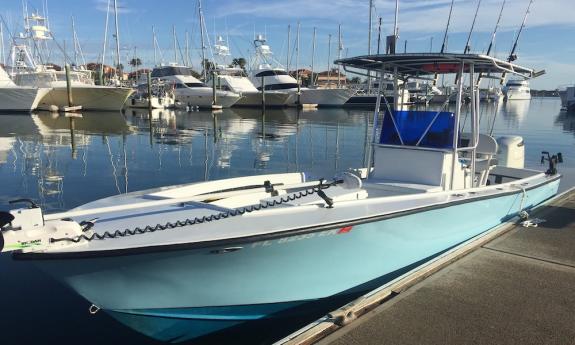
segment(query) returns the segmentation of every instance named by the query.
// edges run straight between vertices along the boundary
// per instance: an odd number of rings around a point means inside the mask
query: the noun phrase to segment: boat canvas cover
[[[424,111],[393,111],[391,116],[387,110],[383,120],[380,140],[380,144],[395,145],[404,145],[443,149],[453,149],[453,142],[455,122],[455,118],[454,113],[450,112]],[[393,121],[390,117],[393,116]]]

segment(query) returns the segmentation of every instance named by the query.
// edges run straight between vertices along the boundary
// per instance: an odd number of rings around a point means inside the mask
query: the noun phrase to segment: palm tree
[[[245,70],[246,63],[247,63],[245,59],[243,58],[234,58],[232,61],[232,66],[237,66]]]
[[[142,62],[140,58],[132,58],[129,63],[131,66],[137,69],[141,64],[142,66]]]

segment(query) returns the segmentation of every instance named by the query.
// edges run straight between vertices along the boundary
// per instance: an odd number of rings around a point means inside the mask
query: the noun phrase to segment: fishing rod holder
[[[554,155],[552,155],[548,152],[546,151],[542,151],[541,162],[541,164],[544,164],[546,160],[548,163],[548,169],[546,172],[547,175],[553,175],[557,174],[557,166],[559,163],[563,163],[563,160],[562,153],[558,153]]]

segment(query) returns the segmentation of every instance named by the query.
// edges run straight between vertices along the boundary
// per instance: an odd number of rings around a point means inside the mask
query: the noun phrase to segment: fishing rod
[[[530,0],[521,25],[510,53],[507,59],[507,62],[512,62],[516,60],[517,59],[517,55],[515,53],[518,43],[521,34],[524,28],[526,23],[527,17],[530,11],[530,8],[534,0]],[[503,73],[500,80],[500,85],[502,85],[505,79],[507,73]]]
[[[490,43],[486,52],[486,55],[489,55],[491,51],[494,44],[495,39],[497,31],[498,31],[501,18],[502,18],[502,14],[507,0],[503,0],[501,8],[499,14],[496,24],[496,25],[492,34]],[[478,75],[477,86],[481,82],[482,76],[482,75],[481,71]]]
[[[476,21],[481,3],[482,0],[479,0],[477,6],[472,24],[469,32],[464,50],[464,54],[467,54],[470,50],[470,45],[469,45],[472,33],[473,32]]]
[[[447,23],[445,31],[441,48],[440,52],[442,55],[445,51],[446,47],[447,37],[451,19],[454,2],[454,0],[451,1],[451,2],[449,14]],[[438,78],[438,74],[436,73],[435,73],[432,85],[436,86]]]
[[[530,11],[530,8],[534,0],[530,0],[521,25],[516,37],[516,39],[513,46],[509,56],[507,60],[509,62],[511,62],[517,59],[517,57],[515,53],[520,36],[524,28],[526,23],[527,17]]]
[[[449,14],[447,23],[445,31],[441,49],[440,53],[444,53],[445,52],[446,44],[447,37],[451,19],[454,2],[454,0],[451,1],[451,2]]]

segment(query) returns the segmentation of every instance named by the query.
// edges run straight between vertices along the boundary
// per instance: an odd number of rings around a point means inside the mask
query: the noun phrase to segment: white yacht
[[[193,76],[191,68],[174,64],[170,65],[155,67],[152,72],[151,76],[168,83],[173,83],[174,87],[174,93],[176,101],[188,106],[196,106],[202,108],[213,108],[219,106],[226,108],[233,106],[242,97],[238,93],[230,91],[216,90],[216,98],[214,101],[214,92],[212,88],[206,85]]]
[[[15,83],[20,86],[52,89],[39,101],[38,109],[51,110],[54,106],[60,109],[68,105],[66,74],[63,70],[57,70],[51,66],[38,63],[38,59],[45,60],[49,50],[47,42],[52,39],[52,35],[46,24],[46,18],[33,13],[31,16],[25,18],[25,33],[21,33],[19,39],[26,40],[29,44],[13,44],[11,49],[12,65],[10,72]],[[95,85],[92,72],[80,66],[75,66],[70,73],[73,101],[74,105],[81,105],[83,110],[102,110],[106,111],[121,110],[126,100],[133,92],[131,88]],[[29,47],[33,47],[34,54],[29,53]]]
[[[40,101],[50,90],[49,88],[23,87],[16,85],[10,78],[4,69],[0,65],[0,111],[23,111],[28,112],[37,108]]]
[[[480,101],[491,102],[498,102],[502,100],[504,96],[502,91],[501,88],[495,86],[491,86],[489,87],[484,89],[480,89],[479,93]]]
[[[417,81],[408,82],[406,85],[406,88],[409,92],[410,98],[410,102],[415,103],[422,104],[427,104],[436,96],[443,95],[443,92],[437,87],[431,83],[424,82],[415,80]]]
[[[234,106],[260,106],[262,103],[262,95],[261,91],[257,89],[247,76],[246,72],[241,67],[231,67],[227,60],[231,54],[228,46],[221,36],[219,36],[214,47],[214,57],[217,76],[216,84],[218,90],[229,91],[240,94],[242,97]],[[287,106],[289,101],[293,97],[290,93],[276,92],[269,92],[265,94],[265,103],[266,107],[280,107]],[[211,76],[207,84],[211,85],[212,81]]]
[[[175,101],[174,90],[172,86],[158,79],[152,80],[149,90],[146,76],[144,74],[144,78],[140,78],[136,91],[130,98],[128,101],[127,106],[131,108],[140,108],[163,109],[170,109],[175,107]]]
[[[515,79],[509,79],[503,89],[505,100],[530,100],[531,98],[529,83],[527,80]]]
[[[379,86],[381,82],[381,95],[387,99],[389,103],[394,103],[394,80],[387,76],[376,82],[372,82],[371,87],[364,85],[360,86],[358,91],[343,105],[346,107],[371,107],[375,106],[378,95]],[[405,86],[403,88],[404,81],[398,80],[399,94],[399,100],[398,105],[406,105],[410,103],[410,93]]]
[[[263,80],[266,95],[274,93],[287,93],[293,95],[287,104],[291,106],[303,105],[332,106],[341,106],[347,102],[354,93],[354,91],[349,89],[335,88],[329,89],[298,87],[298,81],[287,72],[280,63],[273,58],[273,54],[270,47],[262,35],[258,35],[254,41],[255,54],[250,75],[250,79],[257,89],[261,90]]]

